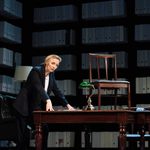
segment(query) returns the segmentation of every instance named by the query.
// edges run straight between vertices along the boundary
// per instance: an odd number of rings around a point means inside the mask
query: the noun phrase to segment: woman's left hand
[[[69,104],[67,104],[67,106],[68,110],[72,111],[77,110]]]

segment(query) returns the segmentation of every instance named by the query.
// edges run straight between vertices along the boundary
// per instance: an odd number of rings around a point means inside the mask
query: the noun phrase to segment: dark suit
[[[26,144],[24,143],[23,145],[21,141],[25,142],[25,139],[24,139],[27,134],[26,129],[27,124],[29,124],[29,121],[32,120],[32,112],[35,110],[45,110],[45,106],[47,98],[48,99],[50,99],[50,93],[53,92],[55,96],[60,102],[63,106],[66,106],[68,103],[64,96],[61,92],[57,86],[55,78],[54,73],[50,73],[49,76],[49,83],[47,93],[44,89],[45,79],[45,68],[43,64],[42,65],[34,67],[31,71],[28,77],[26,82],[15,100],[13,105],[16,111],[16,114],[18,122],[18,140],[21,146]],[[22,148],[18,148],[19,150],[23,150]],[[33,121],[30,122],[33,123]]]

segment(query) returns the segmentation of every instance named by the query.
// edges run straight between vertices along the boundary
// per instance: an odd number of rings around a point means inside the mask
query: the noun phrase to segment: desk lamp
[[[90,82],[86,82],[86,81],[81,82],[79,88],[81,88],[81,89],[88,89],[90,92],[93,91],[93,90],[91,90],[91,87],[92,89],[95,89],[95,88],[93,84],[91,84]],[[91,100],[91,97],[93,96],[93,92],[89,94],[87,99],[87,106],[85,107],[85,110],[94,110],[95,109],[94,106],[92,105],[92,100]],[[95,90],[94,90],[95,91]]]

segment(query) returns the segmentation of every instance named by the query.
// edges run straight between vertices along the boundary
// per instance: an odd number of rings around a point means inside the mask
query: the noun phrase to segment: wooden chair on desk
[[[102,89],[110,90],[114,92],[110,94],[105,94],[113,97],[114,97],[115,102],[114,105],[116,107],[114,107],[116,110],[117,102],[117,98],[123,96],[127,95],[127,105],[130,109],[131,105],[130,90],[130,82],[128,81],[118,80],[117,75],[117,70],[116,55],[114,54],[109,54],[89,53],[89,80],[94,86],[98,91],[99,92],[95,95],[98,95],[98,109],[101,109],[101,105]],[[124,94],[120,93],[120,95],[117,91],[121,89],[126,89],[127,92]]]

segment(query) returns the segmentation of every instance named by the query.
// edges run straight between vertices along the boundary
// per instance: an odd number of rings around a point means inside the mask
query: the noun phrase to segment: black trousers
[[[27,118],[22,116],[18,114],[16,116],[17,132],[17,138],[16,145],[17,143],[16,147],[17,145],[17,150],[29,150],[30,133],[29,129],[27,127]]]
[[[36,129],[34,127],[34,123],[32,117],[25,117],[21,115],[18,113],[16,113],[15,116],[16,116],[17,128],[17,140],[16,142],[17,146],[17,150],[29,150],[30,136],[30,131],[27,126],[29,126],[27,125],[31,126],[32,130]],[[48,135],[49,129],[47,124],[43,124],[42,127],[42,150],[47,150],[47,145]]]

